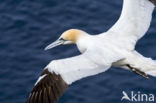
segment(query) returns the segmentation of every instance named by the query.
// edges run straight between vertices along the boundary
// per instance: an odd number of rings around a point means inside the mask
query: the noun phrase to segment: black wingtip
[[[49,69],[45,69],[42,73],[41,76],[45,75],[46,73],[46,76],[39,81],[35,86],[32,91],[26,103],[54,103],[55,101],[59,101],[58,100],[62,95],[66,89],[67,87],[67,85],[60,75],[55,74],[54,72],[52,73],[47,70]]]
[[[156,0],[148,0],[151,1],[156,7]]]

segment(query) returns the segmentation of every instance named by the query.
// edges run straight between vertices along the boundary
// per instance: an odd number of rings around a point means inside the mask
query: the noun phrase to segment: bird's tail
[[[148,75],[155,76],[156,78],[156,70],[153,70],[146,72]]]
[[[143,70],[146,74],[156,77],[156,61],[151,59],[152,58],[144,58],[143,61],[143,67],[142,65],[143,69]]]
[[[132,61],[130,61],[134,67],[138,68],[140,70],[145,73],[149,75],[154,76],[156,77],[156,60],[151,60],[153,59],[149,58],[143,56],[139,53],[138,52],[134,52],[134,56],[133,54],[132,58],[129,59]]]
[[[145,73],[152,76],[156,77],[156,61],[151,59],[149,59],[150,61],[148,62],[150,62],[148,67],[145,69],[147,71]]]
[[[146,74],[156,77],[156,61],[151,59],[152,58],[144,58],[144,62],[143,67],[144,70],[143,70]]]
[[[156,77],[156,61],[151,59],[152,58],[145,58],[145,65],[144,69],[146,74]]]

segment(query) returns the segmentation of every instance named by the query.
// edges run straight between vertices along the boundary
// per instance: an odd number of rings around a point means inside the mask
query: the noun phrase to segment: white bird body
[[[81,69],[79,66],[81,60],[86,59],[90,62],[89,64],[85,62],[84,64],[80,64],[83,68],[85,65],[89,65],[95,69],[94,66],[96,67],[100,65],[100,66],[99,70],[103,72],[107,70],[108,68],[112,66],[119,67],[126,69],[130,69],[127,67],[126,68],[126,64],[128,64],[144,72],[146,72],[156,70],[156,62],[150,58],[147,58],[143,56],[136,51],[134,50],[130,50],[126,48],[122,48],[121,43],[117,39],[110,35],[105,35],[104,39],[103,39],[98,35],[93,36],[86,34],[80,38],[79,39],[77,43],[77,46],[80,52],[84,54],[80,55],[83,57],[83,59],[81,57],[80,62],[77,55],[77,57],[56,60],[51,62],[46,68],[49,68],[49,70],[60,74],[63,74],[63,72],[71,72],[73,75],[74,73],[73,77],[66,73],[67,77],[71,78],[75,77],[75,75],[73,65],[69,65],[69,64],[74,62],[75,58],[76,60],[75,67],[76,65],[79,69],[78,74],[81,75],[81,73],[88,73],[86,72],[79,72],[84,69],[86,68]],[[95,74],[94,75],[101,72],[97,71],[97,73],[94,70]],[[73,81],[77,81],[75,80],[74,80],[71,82],[69,82],[70,85]],[[87,68],[89,72],[91,70]],[[82,78],[85,76],[79,76]],[[81,79],[76,77],[78,81],[79,79]],[[64,69],[62,68],[67,67]],[[69,62],[66,61],[70,60],[69,61]],[[93,63],[94,65],[91,64]],[[155,75],[156,77],[156,74],[154,74]]]
[[[88,75],[87,74],[85,74],[89,72],[88,76],[91,76],[92,69],[94,75],[98,73],[104,72],[105,71],[111,66],[114,61],[116,61],[120,60],[124,58],[122,54],[120,52],[122,51],[116,46],[111,44],[109,40],[111,40],[111,39],[108,35],[108,38],[103,41],[100,40],[102,39],[98,37],[100,36],[93,36],[86,34],[85,37],[82,37],[78,40],[77,45],[80,51],[80,52],[84,53],[79,56],[74,57],[65,59],[61,59],[52,61],[46,68],[49,68],[49,71],[61,74],[63,78],[64,71],[66,74],[64,75],[68,77],[69,78],[73,78],[72,82],[68,82],[68,79],[64,80],[70,84],[76,80],[73,79],[75,76],[75,72],[78,72],[77,76],[80,75],[81,79],[84,72],[84,75]],[[69,72],[71,72],[71,75],[73,75],[73,76],[69,76]],[[76,77],[78,81],[80,78],[77,77]],[[89,68],[86,68],[86,66],[88,67],[89,65]],[[118,56],[115,55],[119,54],[118,55]],[[66,67],[65,69],[63,68]],[[97,68],[98,66],[98,70]],[[70,64],[72,65],[69,65]],[[81,66],[83,67],[80,67]]]
[[[76,81],[86,77],[98,74],[104,72],[110,68],[111,66],[118,67],[125,69],[130,70],[146,78],[148,78],[147,74],[154,76],[156,76],[156,61],[145,57],[140,54],[135,50],[135,46],[137,42],[141,37],[145,35],[150,25],[151,20],[153,11],[156,4],[156,0],[124,0],[123,9],[120,17],[116,24],[112,28],[106,32],[98,35],[90,35],[84,31],[73,29],[66,31],[62,34],[58,40],[46,47],[46,49],[49,49],[59,45],[72,44],[72,43],[76,44],[79,50],[82,54],[81,55],[64,59],[54,60],[49,63],[45,68],[42,73],[30,95],[27,103],[34,103],[34,101],[43,101],[40,103],[50,103],[58,100],[67,87],[69,85]]]

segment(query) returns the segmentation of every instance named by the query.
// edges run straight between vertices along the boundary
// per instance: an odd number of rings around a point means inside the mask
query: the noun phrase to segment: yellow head
[[[60,37],[60,38],[51,44],[46,47],[45,50],[47,50],[62,44],[66,45],[64,44],[69,44],[76,43],[80,37],[81,36],[87,33],[84,33],[86,32],[76,29],[72,29],[65,31]]]
[[[75,29],[71,29],[66,31],[61,35],[60,39],[61,38],[67,41],[69,41],[75,43],[76,43],[79,38],[83,33],[84,35],[84,32],[80,30]]]

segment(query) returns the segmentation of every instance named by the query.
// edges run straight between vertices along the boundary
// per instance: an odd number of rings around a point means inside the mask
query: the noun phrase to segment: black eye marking
[[[58,39],[62,41],[68,41],[62,38]]]

